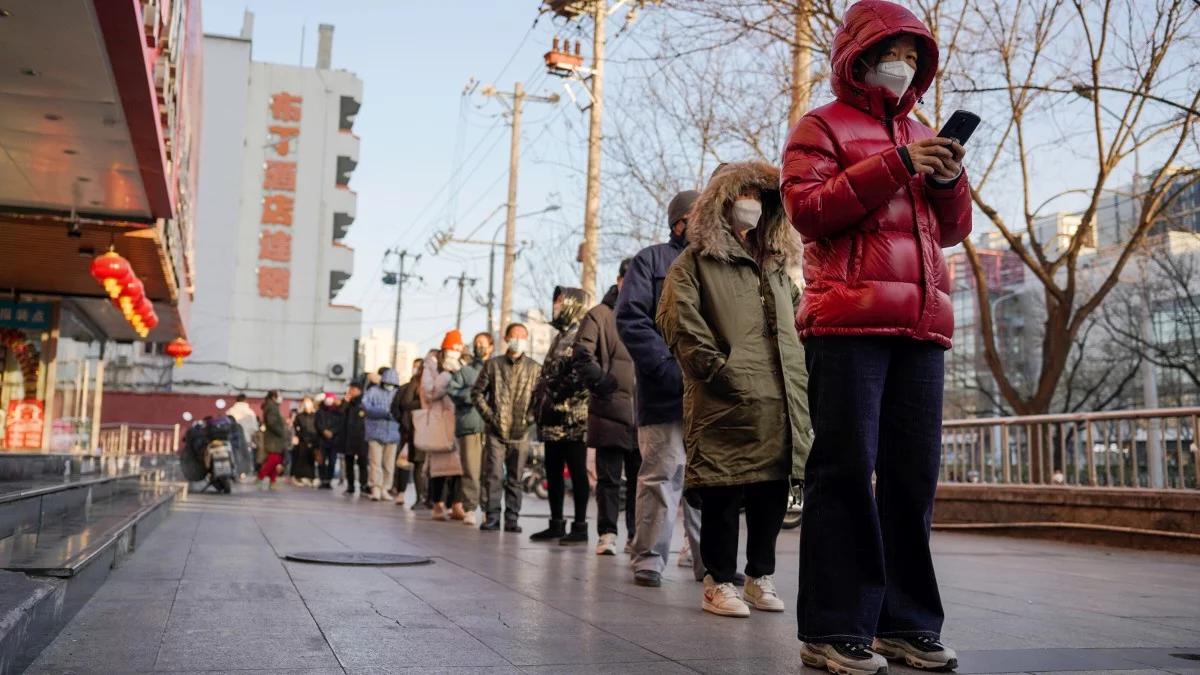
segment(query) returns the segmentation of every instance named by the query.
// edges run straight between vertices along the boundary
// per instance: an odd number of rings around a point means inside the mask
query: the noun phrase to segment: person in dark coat
[[[689,211],[700,193],[686,190],[676,195],[668,206],[669,242],[644,248],[634,257],[627,271],[615,307],[617,330],[636,367],[638,444],[643,461],[638,476],[636,504],[636,530],[633,544],[635,584],[658,588],[668,560],[677,511],[682,501],[684,468],[686,460],[682,431],[682,376],[678,364],[658,330],[655,319],[662,288],[670,266],[687,245],[686,231]],[[703,579],[705,569],[699,554],[699,512],[685,503],[683,507],[685,532],[692,552],[693,577],[698,581]]]
[[[929,668],[953,669],[957,662],[955,652],[939,642],[944,615],[928,541],[942,448],[941,425],[945,350],[950,347],[954,324],[948,272],[940,249],[961,243],[972,229],[971,189],[962,166],[964,148],[956,141],[940,137],[909,114],[938,74],[938,46],[929,29],[906,7],[882,0],[863,0],[850,7],[833,41],[830,80],[837,100],[809,111],[791,131],[783,154],[782,197],[792,224],[804,239],[806,285],[796,323],[805,345],[810,378],[808,391],[815,438],[806,468],[797,616],[802,661],[842,672],[875,672],[891,657]]]
[[[332,489],[332,483],[335,465],[336,448],[338,443],[338,437],[341,432],[342,421],[340,412],[333,395],[327,394],[316,414],[316,425],[319,436],[319,453],[318,464],[321,489]]]
[[[278,467],[283,463],[285,453],[288,447],[289,434],[288,427],[279,409],[279,393],[275,391],[269,391],[262,404],[263,422],[264,420],[263,447],[267,455],[257,475],[261,487],[267,487],[264,481],[268,480],[272,489],[276,487],[277,471]]]
[[[587,310],[587,297],[581,289],[558,287],[554,289],[551,325],[558,331],[551,343],[533,394],[539,438],[544,442],[546,470],[551,516],[548,528],[530,536],[533,541],[559,540],[562,546],[588,542],[587,511],[590,489],[587,473],[587,447],[586,442],[588,393],[579,375],[573,367],[573,348],[582,318]],[[571,477],[574,502],[574,517],[570,533],[566,532],[563,507],[565,496],[564,466],[568,469]]]
[[[596,449],[597,501],[599,541],[596,550],[597,555],[615,555],[620,503],[620,488],[623,469],[626,483],[625,517],[629,551],[636,529],[636,482],[641,463],[635,424],[635,368],[632,358],[617,333],[614,307],[631,260],[626,258],[620,265],[616,284],[608,290],[601,303],[592,308],[582,320],[574,348],[574,367],[589,391],[587,444]]]
[[[346,396],[339,408],[342,425],[340,434],[336,435],[339,452],[343,455],[345,480],[347,484],[346,495],[354,495],[356,491],[356,467],[358,481],[364,495],[369,493],[368,459],[368,444],[366,434],[366,413],[362,407],[363,385],[360,381],[354,381],[349,385]]]
[[[319,450],[321,436],[316,425],[316,407],[311,397],[305,397],[302,402],[302,406],[293,420],[293,433],[296,442],[293,451],[293,458],[290,475],[297,484],[307,486],[313,483],[316,477],[316,456]]]
[[[433,508],[428,491],[428,477],[425,470],[425,454],[414,447],[413,411],[421,409],[420,391],[424,368],[424,359],[417,359],[412,363],[412,378],[399,389],[393,401],[392,414],[399,422],[402,447],[407,447],[407,462],[402,469],[399,463],[396,471],[397,477],[393,487],[396,492],[394,503],[398,506],[405,505],[405,496],[410,478],[414,486],[416,495],[412,510],[427,510]]]

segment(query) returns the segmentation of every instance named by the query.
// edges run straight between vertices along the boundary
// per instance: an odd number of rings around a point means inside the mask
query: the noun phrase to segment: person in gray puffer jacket
[[[366,416],[366,434],[368,445],[369,485],[371,489],[370,498],[374,501],[380,501],[392,484],[397,450],[400,439],[399,423],[391,414],[392,402],[399,384],[397,374],[392,368],[384,367],[376,374],[369,375],[370,384],[362,399],[362,406]]]
[[[551,518],[548,528],[531,536],[532,541],[557,540],[563,545],[587,542],[587,506],[590,495],[586,464],[587,454],[586,442],[588,392],[582,379],[573,367],[573,349],[581,321],[587,310],[588,297],[580,288],[556,287],[553,296],[553,311],[551,325],[559,331],[549,347],[534,394],[534,404],[537,415],[539,438],[545,443],[545,467],[547,476]],[[564,466],[570,471],[574,501],[574,518],[570,535],[566,534],[563,504],[565,495]]]

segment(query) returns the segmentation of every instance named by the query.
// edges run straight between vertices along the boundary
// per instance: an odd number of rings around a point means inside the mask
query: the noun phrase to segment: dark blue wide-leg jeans
[[[936,343],[891,337],[812,337],[805,342],[809,379],[808,393],[815,440],[807,465],[801,541],[797,636],[803,641],[870,643],[873,637],[939,637],[944,616],[929,547],[929,535],[940,460],[944,361],[944,350]]]

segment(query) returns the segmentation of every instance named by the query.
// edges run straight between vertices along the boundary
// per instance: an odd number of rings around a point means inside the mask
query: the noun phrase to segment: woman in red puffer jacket
[[[927,28],[906,8],[881,0],[864,0],[850,7],[834,40],[831,84],[838,100],[809,112],[792,130],[784,152],[781,189],[788,216],[803,239],[806,286],[797,318],[810,372],[809,395],[815,442],[807,465],[798,618],[803,660],[811,666],[870,673],[887,664],[880,655],[940,669],[957,665],[954,651],[939,644],[943,613],[928,545],[933,499],[939,470],[944,350],[950,347],[954,323],[942,248],[960,243],[972,229],[969,185],[960,163],[965,150],[957,143],[939,137],[908,115],[937,73],[938,48]]]

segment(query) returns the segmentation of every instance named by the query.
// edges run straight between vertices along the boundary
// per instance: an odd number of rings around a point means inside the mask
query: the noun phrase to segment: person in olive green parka
[[[675,260],[664,285],[656,321],[684,374],[684,440],[687,452],[685,490],[702,504],[701,551],[707,570],[703,608],[724,616],[746,616],[750,611],[732,586],[736,574],[739,507],[745,503],[748,533],[745,597],[749,604],[766,611],[783,611],[773,583],[775,542],[785,513],[790,478],[801,477],[812,438],[807,401],[807,375],[803,350],[793,322],[800,292],[786,270],[800,261],[800,240],[786,219],[778,193],[779,169],[760,161],[726,164],[716,172],[691,212],[688,231],[689,247]]]

